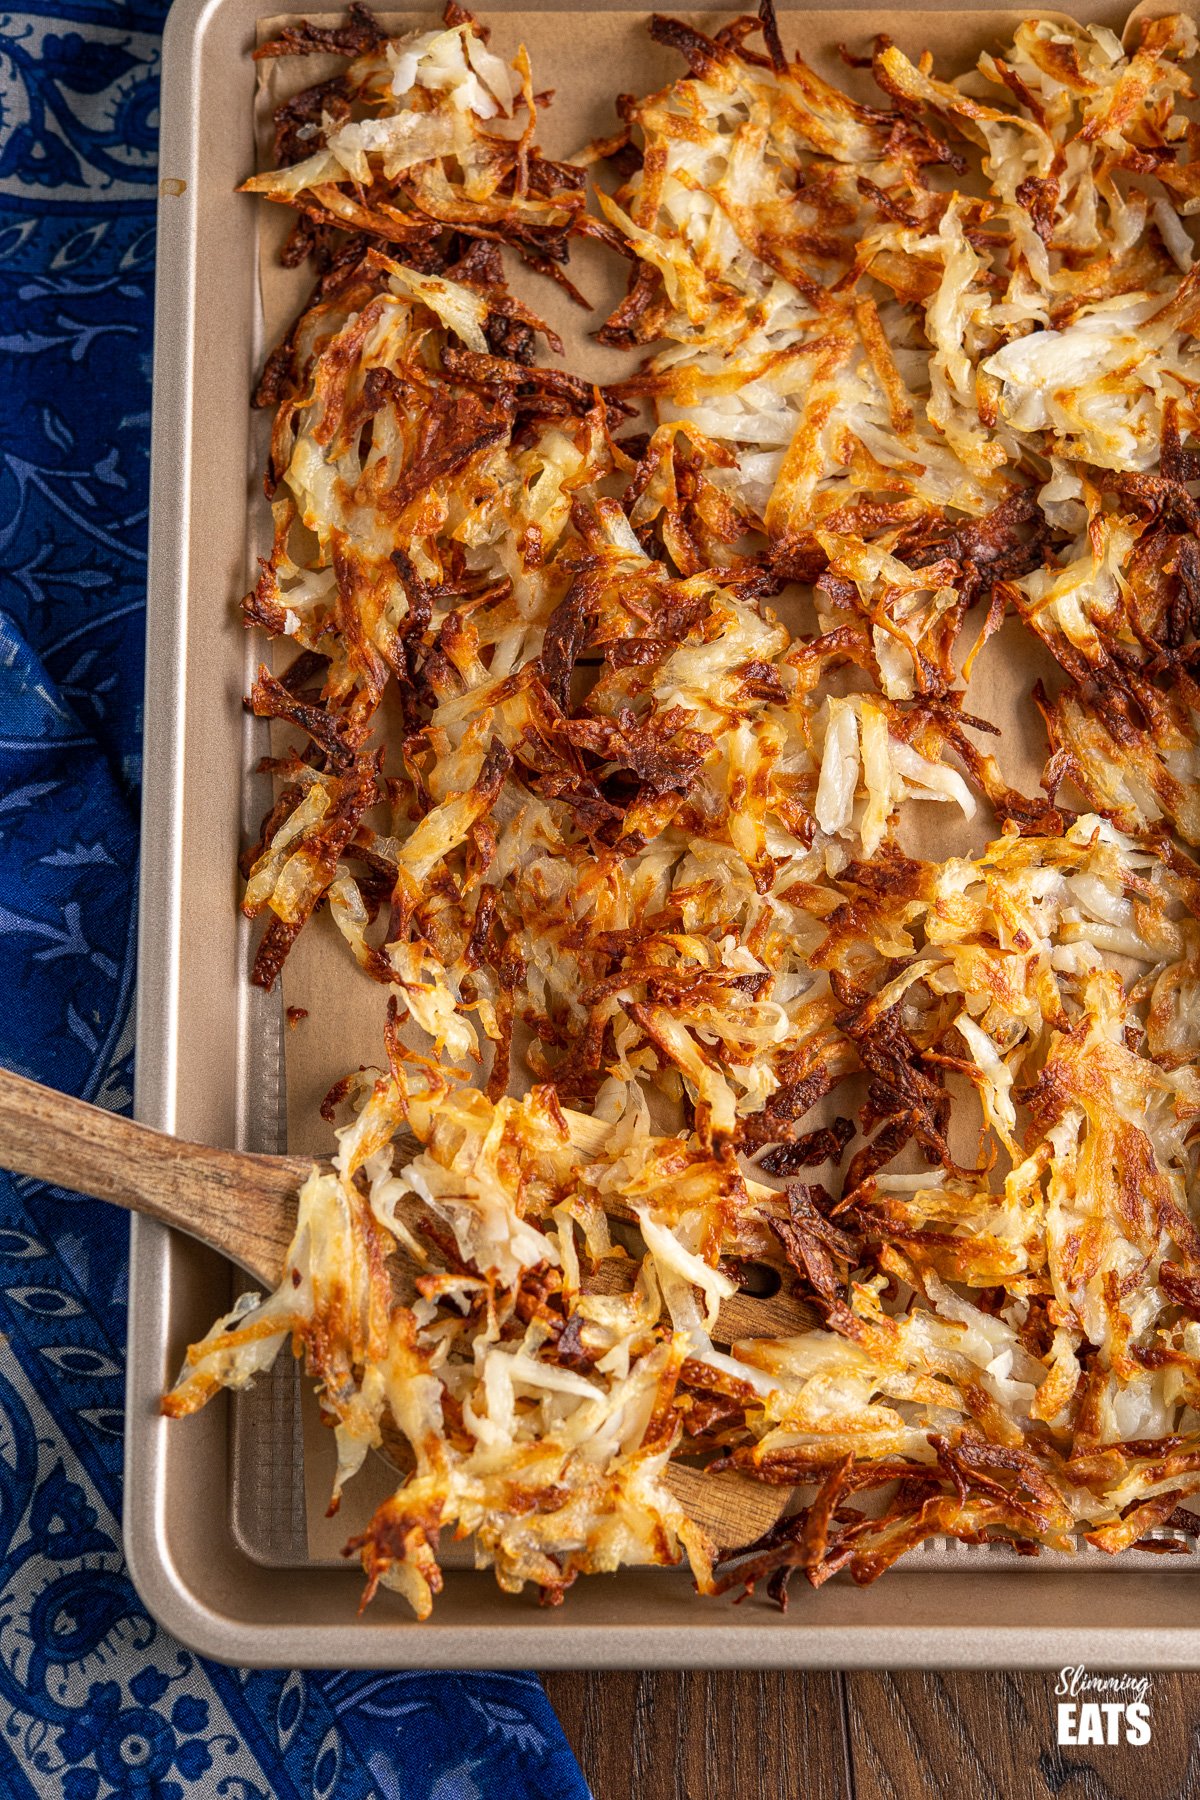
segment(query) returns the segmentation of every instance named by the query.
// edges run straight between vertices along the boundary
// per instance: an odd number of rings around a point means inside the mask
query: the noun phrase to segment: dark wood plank
[[[841,1675],[753,1672],[556,1672],[542,1678],[596,1800],[759,1800],[851,1800]]]
[[[1200,1793],[1200,1745],[1194,1733],[1200,1714],[1200,1677],[1169,1674],[1151,1676],[1149,1699],[1152,1736],[1148,1746],[1058,1747],[1055,1675],[1009,1671],[965,1674],[857,1672],[847,1677],[847,1703],[856,1800],[925,1800],[933,1793],[973,1800],[1175,1800]]]

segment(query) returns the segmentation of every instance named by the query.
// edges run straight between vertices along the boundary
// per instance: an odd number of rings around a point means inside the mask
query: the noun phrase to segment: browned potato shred
[[[276,531],[245,616],[298,652],[284,674],[259,673],[249,703],[298,733],[246,874],[244,911],[265,920],[253,978],[271,987],[297,935],[324,904],[361,969],[387,991],[386,1067],[341,1081],[328,1103],[350,1107],[333,1172],[313,1171],[280,1290],[242,1303],[195,1348],[165,1407],[181,1415],[267,1366],[287,1338],[307,1360],[339,1444],[338,1491],[391,1422],[409,1444],[409,1468],[351,1550],[425,1617],[440,1586],[439,1533],[468,1534],[503,1586],[557,1601],[579,1573],[686,1559],[703,1591],[875,1576],[931,1535],[1041,1549],[1186,1549],[1200,1480],[1200,1242],[1195,1215],[1200,1038],[1198,734],[1200,289],[1187,222],[1200,206],[1190,22],[1149,20],[1125,47],[1109,30],[1031,17],[967,73],[875,43],[869,104],[790,57],[767,4],[710,37],[675,19],[650,22],[686,67],[661,93],[622,100],[619,130],[568,165],[541,156],[533,74],[452,3],[443,26],[390,41],[362,6],[335,32],[299,23],[258,55],[344,54],[346,69],[279,108],[276,167],[245,186],[297,211],[285,258],[316,267],[314,296],[267,364],[258,399],[275,410],[267,483]],[[609,390],[538,359],[562,346],[507,285],[501,246],[558,281],[580,233],[629,258],[629,291],[600,334],[634,353],[628,377]],[[1024,628],[1057,671],[1030,694],[1047,725],[1043,792],[1016,792],[965,684]],[[669,1486],[679,1456],[798,1490],[782,1523],[723,1566]],[[763,1259],[815,1310],[811,1330],[731,1343],[720,1310]],[[961,855],[915,861],[901,810],[934,801],[964,826]],[[810,589],[816,629],[787,626],[798,585]]]

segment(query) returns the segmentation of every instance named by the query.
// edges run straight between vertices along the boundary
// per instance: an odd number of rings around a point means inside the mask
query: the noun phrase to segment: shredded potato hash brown
[[[1125,47],[1110,30],[1031,18],[964,74],[876,42],[867,104],[786,55],[770,5],[708,37],[676,19],[650,22],[687,69],[660,93],[620,101],[621,128],[568,165],[541,156],[528,58],[506,63],[454,3],[442,28],[391,41],[361,6],[338,31],[297,24],[259,56],[341,53],[346,70],[278,108],[275,167],[246,186],[297,211],[284,259],[315,265],[313,298],[269,360],[257,398],[275,411],[267,478],[275,535],[245,617],[296,650],[254,683],[253,710],[297,729],[261,839],[245,859],[245,913],[265,920],[253,977],[269,988],[314,911],[325,905],[358,966],[387,992],[386,1069],[347,1076],[326,1104],[349,1109],[332,1169],[313,1170],[279,1291],[246,1298],[193,1349],[165,1408],[180,1416],[265,1369],[285,1342],[306,1359],[338,1442],[337,1496],[371,1449],[403,1438],[403,1479],[349,1550],[425,1617],[439,1588],[438,1533],[468,1534],[504,1588],[558,1600],[579,1573],[686,1559],[702,1591],[875,1576],[931,1535],[1046,1549],[1184,1549],[1199,1523],[1183,1504],[1200,1486],[1200,1241],[1195,1214],[1200,1092],[1200,904],[1197,689],[1200,298],[1188,220],[1200,207],[1190,22],[1149,20]],[[563,284],[571,238],[587,233],[629,260],[629,291],[600,334],[639,364],[608,390],[542,360],[563,346],[507,285],[501,245]],[[1016,792],[966,689],[1008,619],[1045,664],[1027,713],[1047,731],[1042,793]],[[796,1511],[724,1563],[670,1486],[675,1459],[798,1490]],[[722,1312],[764,1260],[812,1310],[812,1326],[786,1338],[741,1338]],[[963,852],[936,862],[913,855],[912,802],[937,803],[960,824]],[[810,590],[816,629],[788,627],[785,588]]]

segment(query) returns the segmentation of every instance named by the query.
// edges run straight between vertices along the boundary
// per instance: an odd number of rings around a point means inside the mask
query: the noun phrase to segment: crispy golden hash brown
[[[1187,790],[1200,772],[1190,747],[1200,706],[1186,650],[1196,642],[1196,452],[1182,447],[1198,425],[1200,287],[1185,219],[1200,209],[1200,163],[1186,62],[1197,49],[1193,23],[1180,16],[1147,22],[1131,55],[1108,29],[1028,19],[1003,55],[983,54],[973,74],[949,83],[881,39],[870,64],[887,109],[855,102],[782,53],[772,30],[765,57],[747,48],[744,20],[712,39],[663,19],[654,34],[679,46],[690,72],[665,91],[627,104],[624,151],[637,165],[602,207],[637,259],[630,293],[604,329],[610,343],[662,344],[624,391],[652,398],[660,424],[646,461],[684,463],[691,488],[712,489],[768,539],[768,567],[818,583],[825,625],[853,614],[870,621],[878,682],[891,698],[944,691],[957,680],[951,653],[967,607],[992,597],[983,636],[1013,609],[1042,637],[1070,680],[1045,706],[1053,747],[1052,784],[1066,777],[1134,830],[1167,817],[1190,843],[1200,842],[1200,815]],[[1128,763],[1124,781],[1094,770]]]
[[[377,246],[394,246],[421,268],[437,260],[448,232],[511,243],[536,267],[551,271],[567,257],[566,238],[585,205],[585,178],[578,168],[543,158],[534,141],[537,114],[528,60],[523,49],[509,66],[487,48],[487,35],[471,16],[451,2],[443,28],[390,41],[364,6],[351,5],[346,29],[331,31],[301,23],[257,50],[256,59],[330,52],[352,57],[343,74],[304,90],[275,111],[275,153],[279,167],[249,179],[243,189],[291,206],[300,214],[284,261],[299,262],[330,228],[340,228]]]
[[[390,41],[361,6],[341,30],[296,25],[259,55],[340,52],[346,72],[279,106],[276,169],[246,185],[298,210],[287,257],[316,260],[316,291],[266,368],[274,538],[245,617],[294,650],[254,683],[253,710],[295,728],[271,812],[244,863],[246,914],[265,919],[253,978],[272,987],[296,938],[322,905],[387,1006],[387,1070],[346,1077],[326,1103],[351,1109],[332,1170],[313,1170],[279,1291],[245,1299],[193,1350],[165,1408],[180,1415],[267,1367],[286,1340],[307,1359],[339,1448],[338,1491],[388,1431],[406,1439],[403,1480],[350,1548],[424,1617],[439,1587],[438,1532],[468,1533],[503,1587],[558,1599],[579,1573],[686,1559],[703,1591],[874,1576],[931,1535],[1058,1549],[1185,1548],[1200,1480],[1200,910],[1198,738],[1200,296],[1186,219],[1200,207],[1188,21],[1150,20],[1126,47],[1108,30],[1034,18],[954,80],[883,40],[854,98],[784,51],[771,9],[708,37],[678,20],[651,21],[687,71],[659,94],[621,100],[622,129],[568,166],[541,157],[528,59],[505,63],[455,5],[443,29]],[[507,285],[501,245],[555,277],[581,231],[630,258],[630,290],[602,334],[645,358],[616,388],[538,361],[562,346]],[[1027,697],[1028,730],[1047,727],[1042,795],[1010,787],[967,686],[1024,632],[1047,672]],[[724,1565],[671,1486],[679,1458],[797,1491],[798,1509]],[[765,1260],[813,1318],[796,1336],[746,1337],[740,1290]],[[921,858],[931,801],[963,831],[959,855]],[[810,588],[816,630],[788,626],[793,583]],[[587,167],[604,220],[585,216]]]
[[[266,1365],[289,1334],[306,1349],[339,1440],[341,1479],[357,1468],[388,1407],[413,1448],[414,1473],[371,1523],[361,1545],[365,1567],[428,1608],[438,1527],[474,1531],[507,1587],[532,1579],[552,1598],[581,1570],[687,1554],[702,1585],[709,1581],[711,1548],[686,1524],[661,1475],[671,1451],[707,1452],[765,1482],[832,1482],[834,1497],[902,1480],[881,1518],[824,1510],[821,1531],[762,1546],[762,1570],[804,1566],[815,1581],[845,1564],[865,1580],[927,1534],[1008,1535],[1065,1548],[1078,1525],[1108,1549],[1143,1538],[1200,1479],[1200,1244],[1188,1202],[1200,1085],[1193,1058],[1200,993],[1200,872],[1166,863],[1093,816],[1056,838],[1004,836],[978,858],[896,867],[885,894],[859,865],[825,881],[812,904],[827,922],[810,955],[839,1002],[818,1012],[806,1076],[769,1099],[782,1165],[792,1172],[829,1155],[793,1133],[793,1119],[852,1065],[867,1072],[867,1114],[879,1129],[850,1165],[841,1202],[803,1179],[777,1192],[723,1138],[655,1134],[639,1083],[610,1077],[591,1120],[563,1110],[551,1085],[497,1101],[392,1047],[390,1075],[356,1077],[357,1119],[342,1131],[336,1170],[309,1180],[286,1279],[265,1303],[249,1297],[194,1350],[167,1407],[180,1414]],[[720,1312],[744,1259],[769,1255],[772,1243],[825,1315],[826,1327],[789,1340],[722,1343]],[[990,1146],[963,1168],[946,1139],[951,1068],[979,1088]],[[399,1244],[417,1275],[412,1305],[391,1305],[386,1252]],[[608,1259],[630,1270],[629,1293],[588,1294],[588,1271]],[[923,1173],[891,1174],[885,1164],[908,1138],[921,1146]],[[421,1152],[394,1171],[391,1139],[407,1124]],[[613,1220],[638,1225],[641,1246],[630,1263]]]

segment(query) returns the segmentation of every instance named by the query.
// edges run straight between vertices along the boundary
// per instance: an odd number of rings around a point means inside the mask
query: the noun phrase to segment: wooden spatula
[[[295,1225],[298,1191],[313,1167],[310,1159],[246,1153],[204,1146],[181,1140],[0,1069],[0,1167],[113,1203],[178,1229],[223,1254],[270,1290],[279,1283]],[[787,1491],[750,1482],[732,1472],[711,1476],[684,1466],[671,1466],[670,1482],[682,1503],[723,1549],[752,1542],[780,1516],[788,1499]],[[741,1338],[785,1335],[808,1328],[812,1318],[800,1304],[781,1295],[765,1300],[739,1294],[722,1306],[714,1337],[724,1345]],[[601,1122],[573,1113],[569,1122],[583,1149],[596,1149],[606,1129]]]

